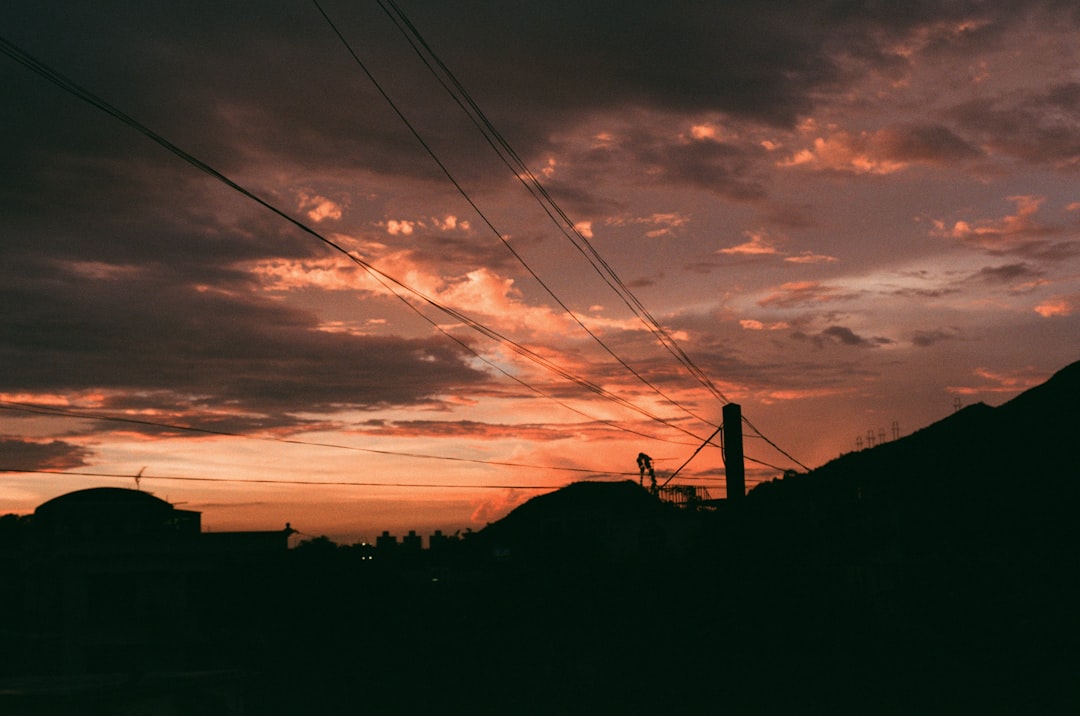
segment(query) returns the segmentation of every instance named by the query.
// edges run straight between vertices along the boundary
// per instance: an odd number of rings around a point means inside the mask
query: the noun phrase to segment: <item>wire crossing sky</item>
[[[869,436],[908,434],[974,401],[998,404],[1077,359],[1080,297],[1080,69],[1077,10],[1057,3],[923,3],[916,9],[836,4],[686,3],[473,3],[468,12],[436,2],[281,2],[148,8],[112,3],[16,2],[0,8],[3,142],[0,382],[0,506],[19,513],[89,482],[130,486],[134,474],[177,477],[159,493],[201,511],[210,528],[268,528],[290,522],[306,533],[351,540],[383,531],[479,528],[542,489],[577,479],[633,479],[638,452],[654,455],[659,479],[692,480],[722,494],[724,468],[716,447],[694,452],[719,423],[722,403],[742,404],[750,484],[854,450]]]
[[[383,287],[399,298],[404,294],[409,294],[490,338],[503,344],[515,352],[600,396],[630,408],[657,422],[670,423],[595,384],[562,368],[495,330],[445,305],[397,279],[384,273],[335,242],[190,154],[133,118],[22,51],[0,37],[0,52],[20,62],[68,92],[121,121],[169,151],[189,164],[282,218],[358,265]],[[584,326],[549,290],[550,294],[582,328],[625,368],[649,386],[653,387]],[[539,278],[524,264],[530,273],[543,285]],[[405,300],[405,305],[414,308],[413,304]],[[463,347],[471,351],[466,344],[457,341]]]

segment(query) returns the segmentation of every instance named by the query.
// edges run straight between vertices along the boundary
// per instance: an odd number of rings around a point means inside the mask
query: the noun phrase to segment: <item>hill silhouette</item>
[[[1047,381],[995,408],[982,403],[971,405],[942,420],[901,439],[841,457],[809,473],[761,485],[750,493],[747,500],[755,504],[755,514],[766,515],[775,507],[797,503],[838,516],[855,511],[892,522],[914,540],[921,528],[925,539],[963,538],[968,543],[975,534],[998,545],[1011,539],[1026,544],[1036,537],[1051,537],[1056,529],[1072,535],[1073,512],[1080,498],[1080,474],[1074,440],[1080,429],[1080,417],[1074,408],[1080,401],[1080,361],[1057,372]]]
[[[487,526],[477,534],[477,541],[489,549],[496,550],[502,559],[520,561],[555,561],[566,565],[583,562],[594,568],[598,562],[609,563],[663,556],[683,542],[686,533],[687,513],[661,501],[635,482],[627,480],[618,482],[577,482],[556,491],[532,498],[502,519]]]
[[[1080,551],[1080,475],[1073,447],[1080,421],[1073,408],[1080,402],[1080,363],[1073,363],[1044,382],[997,407],[976,403],[904,438],[841,457],[817,469],[759,485],[742,500],[708,514],[672,513],[635,483],[579,483],[529,501],[477,535],[490,545],[511,544],[511,560],[522,554],[543,570],[527,572],[508,593],[531,595],[530,605],[561,604],[517,633],[525,644],[553,633],[588,657],[592,673],[668,708],[676,703],[626,676],[634,669],[624,653],[599,655],[573,635],[579,631],[649,656],[716,649],[697,660],[680,659],[676,672],[684,684],[710,684],[712,689],[683,692],[683,705],[695,710],[720,705],[745,713],[1063,713],[1080,701],[1080,617],[1075,555]],[[632,552],[613,573],[610,549],[599,547],[616,535],[634,541],[635,533],[617,526],[657,529],[666,535],[663,550]],[[535,560],[536,550],[563,555],[573,548],[576,568],[557,560]],[[605,606],[582,614],[569,607],[565,594]]]
[[[1080,360],[1060,370],[1045,382],[994,408],[980,401],[908,436],[838,458],[805,474],[795,474],[757,486],[748,494],[748,511],[759,519],[775,509],[777,516],[788,514],[792,506],[801,503],[806,509],[840,511],[858,504],[904,511],[916,521],[937,517],[967,526],[999,516],[996,511],[1008,511],[1011,521],[1023,516],[1054,515],[1073,508],[1080,493],[1080,476],[1074,440],[1080,430]],[[683,513],[657,499],[630,480],[619,482],[580,482],[531,499],[477,534],[490,541],[518,542],[565,537],[585,542],[605,524],[639,522],[671,523]],[[584,526],[592,520],[593,530]],[[733,516],[730,507],[724,517]]]

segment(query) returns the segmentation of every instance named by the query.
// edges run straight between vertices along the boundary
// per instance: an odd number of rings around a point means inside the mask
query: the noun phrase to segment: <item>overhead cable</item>
[[[730,402],[682,349],[672,336],[648,310],[550,194],[533,171],[527,165],[489,119],[456,76],[428,43],[417,28],[393,0],[378,0],[380,6],[407,40],[423,63],[480,131],[489,145],[542,208],[564,236],[586,259],[603,281],[609,286],[662,345],[703,385],[723,403]],[[438,65],[438,71],[433,67],[431,61]]]
[[[534,198],[567,239],[588,261],[593,268],[670,353],[704,386],[723,403],[730,402],[635,295],[572,220],[562,209],[527,165],[489,119],[457,77],[430,45],[418,29],[394,0],[378,0],[379,5],[407,40],[423,63],[480,131],[489,145]],[[746,420],[748,426],[778,452],[805,470],[809,469]],[[324,17],[333,24],[323,11]]]
[[[274,442],[286,444],[354,451],[374,454],[510,467],[595,474],[611,474],[610,471],[575,467],[546,466],[523,463],[448,456],[390,450],[262,435],[175,424],[158,421],[111,415],[10,401],[0,400],[0,409],[21,411],[42,415],[55,416],[138,425],[199,434]],[[615,474],[637,474],[628,472]]]
[[[646,417],[700,440],[698,436],[680,425],[660,417],[604,388],[574,374],[542,356],[461,312],[443,304],[377,268],[331,239],[294,217],[189,153],[132,117],[27,53],[6,39],[0,36],[0,51],[76,97],[112,116],[145,136],[196,168],[280,217],[353,262],[425,320],[434,323],[425,313],[390,286],[396,287],[491,339],[508,347],[515,353],[601,397],[617,403]],[[464,342],[454,338],[462,346],[468,346]],[[469,352],[478,355],[470,347]]]
[[[710,421],[700,417],[667,395],[620,356],[599,336],[566,304],[513,246],[502,232],[498,230],[444,163],[376,78],[317,0],[311,0],[355,62],[372,84],[458,192],[482,221],[508,250],[514,258],[569,317],[598,345],[627,371],[669,403],[682,410],[695,419],[708,425],[713,425]]]

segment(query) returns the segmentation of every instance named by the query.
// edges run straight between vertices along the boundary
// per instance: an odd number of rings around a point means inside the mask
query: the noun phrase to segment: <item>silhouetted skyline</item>
[[[977,403],[898,440],[840,457],[817,470],[760,485],[744,497],[688,510],[664,503],[639,481],[580,482],[532,499],[478,532],[435,541],[423,550],[420,534],[382,535],[375,545],[340,545],[324,537],[303,537],[286,550],[291,528],[246,533],[200,532],[199,514],[134,489],[92,488],[55,497],[26,518],[0,517],[0,630],[8,638],[0,656],[0,710],[14,714],[126,713],[134,709],[203,714],[384,713],[722,713],[774,714],[963,713],[1069,713],[1080,693],[1075,677],[1080,630],[1075,612],[1080,586],[1071,576],[1080,539],[1080,488],[1071,438],[1077,431],[1080,361],[997,408]]]

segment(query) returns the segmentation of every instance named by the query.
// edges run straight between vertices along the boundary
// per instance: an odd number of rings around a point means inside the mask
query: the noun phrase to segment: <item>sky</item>
[[[13,0],[0,9],[0,513],[26,513],[63,492],[98,486],[138,487],[202,515],[204,530],[293,528],[348,543],[391,533],[477,530],[534,496],[577,480],[639,479],[636,455],[652,455],[659,479],[700,487],[724,496],[724,464],[713,435],[728,401],[742,406],[748,487],[920,429],[975,401],[998,405],[1080,358],[1080,9],[1072,2],[512,2],[445,3],[432,0],[87,3]]]

